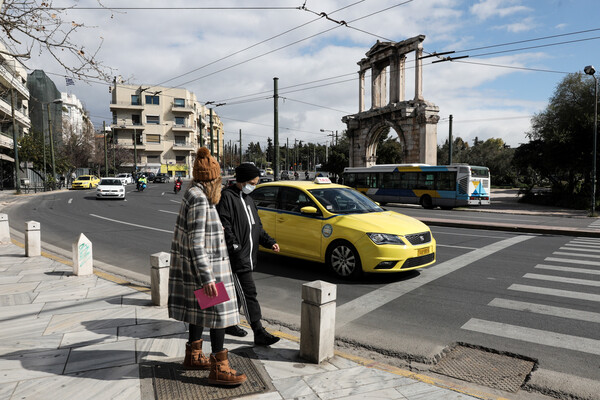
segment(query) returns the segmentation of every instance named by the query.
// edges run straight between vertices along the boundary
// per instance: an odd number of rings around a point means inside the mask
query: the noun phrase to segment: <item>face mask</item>
[[[242,192],[245,194],[249,194],[254,190],[256,186],[254,185],[247,184],[242,187]]]

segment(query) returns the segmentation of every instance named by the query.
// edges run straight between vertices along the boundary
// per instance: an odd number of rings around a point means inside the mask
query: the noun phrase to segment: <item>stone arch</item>
[[[376,164],[377,138],[384,126],[390,126],[399,134],[405,154],[405,163],[418,163],[437,164],[437,124],[439,120],[439,108],[432,103],[425,101],[422,94],[422,46],[425,36],[420,35],[401,42],[378,42],[366,53],[366,57],[359,62],[359,113],[341,118],[347,126],[347,135],[350,141],[349,158],[350,166],[368,166]],[[406,55],[411,52],[415,52],[415,94],[413,99],[405,101],[405,67]],[[364,80],[367,70],[371,70],[371,108],[364,111]],[[389,70],[389,86],[387,80],[386,69]],[[389,99],[386,93],[389,89]]]

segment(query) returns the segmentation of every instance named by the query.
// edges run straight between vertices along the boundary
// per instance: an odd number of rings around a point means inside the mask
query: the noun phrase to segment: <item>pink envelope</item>
[[[203,289],[197,289],[194,293],[198,301],[199,305],[201,309],[205,309],[224,302],[230,299],[224,286],[224,282],[217,282],[216,285],[217,292],[217,296],[213,298],[209,297],[205,294]]]

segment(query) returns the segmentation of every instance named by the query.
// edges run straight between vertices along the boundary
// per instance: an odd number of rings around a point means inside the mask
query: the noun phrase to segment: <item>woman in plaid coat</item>
[[[222,226],[215,205],[219,202],[221,190],[221,181],[220,166],[206,148],[200,148],[197,153],[193,171],[193,182],[185,193],[176,223],[171,249],[171,258],[168,307],[169,317],[189,323],[189,341],[186,345],[184,367],[188,369],[210,369],[209,382],[221,385],[238,385],[246,380],[246,376],[230,368],[224,343],[225,328],[239,323],[239,314],[236,293],[231,270]],[[209,298],[217,296],[216,282],[223,282],[230,300],[202,310],[193,292],[201,288]],[[203,328],[209,328],[212,351],[209,359],[202,353],[202,338]]]

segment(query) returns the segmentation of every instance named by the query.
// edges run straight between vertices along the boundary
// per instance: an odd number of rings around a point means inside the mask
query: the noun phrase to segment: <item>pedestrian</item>
[[[184,369],[210,369],[209,383],[219,385],[238,385],[247,380],[246,375],[231,369],[228,360],[228,350],[224,348],[225,328],[239,324],[239,315],[237,298],[222,226],[216,207],[221,195],[221,176],[219,164],[210,154],[208,148],[198,148],[193,168],[193,181],[184,195],[176,222],[171,249],[171,258],[168,307],[169,317],[189,323],[189,340],[186,346]],[[223,282],[230,300],[202,310],[199,306],[194,291],[201,288],[208,297],[216,297],[218,293],[216,287],[217,282]],[[202,336],[204,328],[209,328],[212,353],[207,357],[202,350]]]
[[[260,305],[257,299],[257,292],[252,273],[257,264],[258,246],[260,245],[279,253],[279,246],[273,238],[269,236],[262,226],[255,203],[249,195],[254,189],[259,180],[260,170],[255,166],[248,163],[242,163],[235,170],[236,183],[222,190],[221,199],[217,207],[223,226],[232,269],[237,279],[239,294],[252,330],[254,334],[254,344],[267,346],[278,342],[279,338],[266,331],[261,322],[262,316]],[[226,333],[236,336],[246,336],[246,331],[237,326],[227,328]]]

